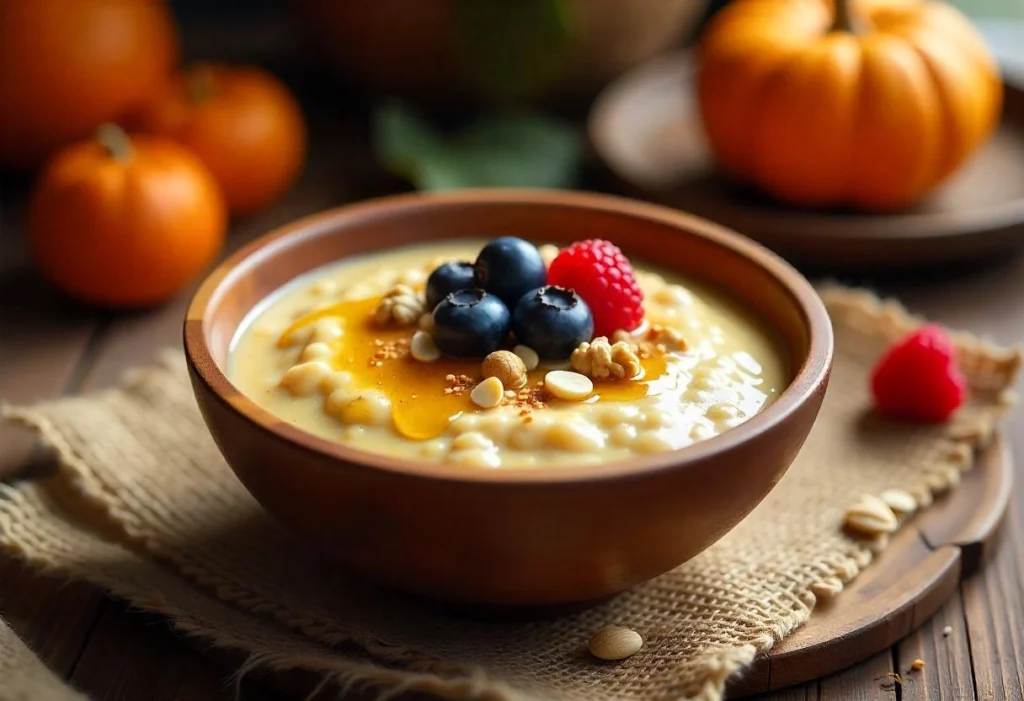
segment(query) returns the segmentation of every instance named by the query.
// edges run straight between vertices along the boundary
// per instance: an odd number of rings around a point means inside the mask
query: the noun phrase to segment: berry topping
[[[466,261],[450,261],[442,264],[431,273],[427,281],[425,293],[427,309],[432,311],[449,293],[477,287],[474,278],[474,269],[472,264]]]
[[[876,364],[871,373],[871,387],[877,409],[891,418],[925,422],[944,422],[963,404],[966,394],[966,382],[956,363],[954,345],[943,329],[934,325],[925,325],[889,347]]]
[[[436,307],[433,314],[435,326],[433,336],[437,347],[444,353],[453,357],[476,358],[484,357],[501,347],[507,339],[510,326],[510,315],[508,309],[500,299],[479,289],[469,289],[449,293]]]
[[[479,254],[474,266],[477,286],[496,296],[511,308],[524,294],[546,284],[547,270],[541,255],[536,247],[523,239],[507,236],[495,239],[486,245]]]
[[[567,359],[579,344],[593,337],[593,317],[587,303],[573,291],[554,286],[546,286],[528,292],[516,304],[512,317],[512,327],[518,341],[530,347],[542,358],[552,360]]]
[[[562,250],[551,264],[548,273],[548,283],[576,291],[589,306],[593,315],[595,335],[611,337],[614,332],[620,329],[631,331],[637,328],[643,320],[643,294],[635,278],[629,261],[617,246],[607,241],[592,239],[574,243]]]

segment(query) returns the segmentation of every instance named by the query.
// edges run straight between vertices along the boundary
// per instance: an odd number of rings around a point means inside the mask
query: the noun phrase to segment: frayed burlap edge
[[[385,666],[374,660],[348,657],[304,635],[284,631],[272,622],[217,597],[215,592],[206,592],[188,587],[177,587],[174,598],[146,586],[143,582],[109,574],[105,569],[67,562],[57,565],[51,560],[36,553],[49,550],[50,534],[18,532],[18,539],[9,537],[15,530],[9,512],[16,509],[20,518],[27,514],[39,520],[46,520],[59,531],[60,543],[73,545],[80,522],[45,485],[37,483],[18,487],[0,484],[0,548],[47,576],[89,582],[128,602],[133,610],[166,616],[174,629],[212,647],[234,653],[244,660],[231,675],[237,698],[243,678],[257,670],[311,672],[322,678],[305,697],[311,699],[327,686],[334,685],[342,696],[355,688],[375,687],[383,690],[375,697],[382,701],[410,691],[451,700],[474,699],[493,701],[536,701],[481,671],[449,679],[432,673]],[[8,672],[0,686],[0,701],[36,701],[36,696],[8,696],[11,690],[47,688],[41,676],[52,675],[32,654],[33,663],[0,670]],[[130,556],[131,547],[117,542],[106,542],[106,548],[122,557]],[[212,627],[203,615],[211,606],[224,607],[216,613],[222,626]],[[22,544],[25,537],[40,538],[40,546],[30,551]],[[274,647],[261,643],[268,628],[273,628]],[[53,696],[54,701],[79,701],[80,696]],[[155,570],[163,570],[159,562],[143,561],[143,566]],[[24,650],[28,649],[18,641],[11,641]],[[38,680],[38,688],[27,685]],[[94,534],[76,537],[96,538]]]
[[[463,678],[448,678],[429,672],[433,661],[379,640],[340,639],[314,627],[298,626],[286,620],[287,611],[269,611],[261,604],[259,613],[302,633],[305,637],[331,646],[345,641],[359,645],[374,659],[390,664],[417,663],[415,671],[346,659],[335,653],[331,664],[311,666],[302,657],[275,653],[251,653],[240,674],[258,667],[274,669],[308,669],[326,674],[324,683],[369,684],[383,689],[381,699],[413,689],[451,700],[484,698],[499,701],[523,701],[529,697],[476,669],[440,662],[447,672],[463,673]],[[961,365],[984,369],[988,384],[971,388],[996,395],[999,408],[965,422],[952,422],[946,431],[948,449],[920,483],[902,486],[916,499],[920,510],[929,506],[935,496],[957,485],[960,473],[974,465],[976,452],[989,444],[1002,417],[1014,404],[1013,386],[1023,362],[1020,349],[1002,350],[965,332],[951,331]],[[887,536],[856,542],[829,555],[834,566],[824,569],[822,579],[810,586],[793,591],[790,610],[781,614],[775,626],[733,646],[708,652],[696,665],[703,670],[704,681],[699,691],[686,701],[720,701],[728,678],[748,667],[758,654],[765,653],[809,618],[818,599],[838,595],[844,583],[852,581],[888,544]],[[905,334],[925,321],[907,312],[898,302],[882,299],[869,292],[825,284],[819,290],[834,322],[891,341]],[[92,506],[102,509],[128,540],[143,538],[133,522],[134,516],[117,507],[117,501],[91,475],[89,470],[42,415],[26,408],[0,407],[0,416],[35,428],[56,452],[63,476],[71,481]],[[187,612],[165,602],[139,601],[139,594],[93,572],[64,572],[104,587],[146,610],[170,616],[177,629],[222,647],[247,651],[246,639],[206,627]],[[229,584],[198,571],[186,575],[244,612],[249,608],[243,592],[232,593]],[[163,353],[164,362],[180,362],[180,354],[176,350]],[[144,370],[127,374],[121,387],[132,385]],[[53,572],[54,568],[43,562],[32,562]]]

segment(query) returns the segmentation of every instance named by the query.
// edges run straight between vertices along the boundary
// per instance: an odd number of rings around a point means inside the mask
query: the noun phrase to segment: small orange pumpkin
[[[261,69],[200,63],[176,76],[134,119],[133,124],[142,131],[167,136],[193,150],[205,163],[220,183],[231,213],[240,216],[252,214],[277,200],[296,179],[305,157],[306,131],[301,109],[284,84]]]
[[[167,79],[178,57],[178,36],[169,8],[164,0],[94,0],[71,2],[64,0],[6,0],[0,3],[0,164],[20,168],[35,168],[62,146],[87,137],[103,122],[117,120],[143,102]]]
[[[95,139],[77,143],[59,152],[45,167],[31,198],[27,228],[33,257],[44,276],[72,296],[89,303],[121,307],[146,307],[166,301],[196,276],[216,257],[223,245],[227,218],[223,197],[213,176],[198,158],[179,145],[164,138],[146,135],[129,137],[118,127],[103,125]]]
[[[957,9],[936,0],[737,0],[714,18],[700,41],[697,85],[700,113],[713,152],[723,170],[786,203],[801,206],[848,206],[870,211],[888,211],[914,204],[952,173],[989,137],[998,121],[1003,95],[999,70],[981,37]]]

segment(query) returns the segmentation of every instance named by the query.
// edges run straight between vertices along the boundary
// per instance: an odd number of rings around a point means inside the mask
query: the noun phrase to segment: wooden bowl
[[[236,474],[258,501],[296,534],[356,572],[381,583],[441,600],[486,605],[552,605],[592,601],[619,592],[679,565],[720,539],[759,503],[783,475],[803,443],[819,411],[831,367],[833,347],[831,324],[818,295],[800,274],[765,248],[717,225],[665,208],[604,195],[496,189],[435,195],[402,195],[346,206],[306,218],[264,236],[230,257],[205,280],[188,309],[183,338],[195,395],[213,437]],[[445,465],[371,454],[313,436],[277,418],[244,396],[224,375],[229,346],[245,316],[268,295],[298,275],[331,261],[420,241],[510,234],[562,243],[594,236],[615,242],[629,255],[659,263],[717,286],[747,306],[774,329],[792,370],[792,382],[771,406],[735,429],[684,449],[600,465],[562,466],[542,469],[453,470]]]

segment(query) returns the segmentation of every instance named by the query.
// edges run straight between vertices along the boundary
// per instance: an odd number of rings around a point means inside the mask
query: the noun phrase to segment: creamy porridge
[[[252,313],[231,345],[228,376],[245,394],[272,413],[314,434],[365,450],[477,468],[604,462],[643,453],[673,450],[713,436],[743,422],[772,402],[788,383],[787,368],[771,334],[741,308],[714,291],[670,273],[639,264],[632,269],[638,288],[622,302],[605,298],[622,292],[618,271],[590,264],[587,255],[555,257],[558,248],[527,245],[527,263],[510,267],[499,249],[488,273],[484,259],[487,241],[432,244],[355,258],[321,268],[285,286]],[[616,281],[610,288],[594,287],[584,278],[596,269]],[[557,275],[560,279],[579,280],[579,285],[544,287]],[[476,276],[474,284],[490,290],[471,292],[459,276]],[[454,263],[431,275],[444,261],[477,261],[476,267]],[[539,274],[528,258],[540,252]],[[633,330],[610,329],[622,320]]]

